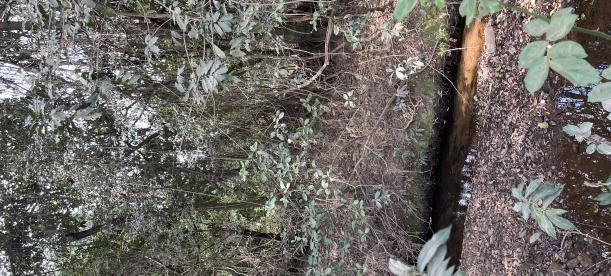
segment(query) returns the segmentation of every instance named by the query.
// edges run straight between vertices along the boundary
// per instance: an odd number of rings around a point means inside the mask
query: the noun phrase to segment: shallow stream
[[[611,242],[611,212],[599,206],[592,198],[601,192],[601,188],[589,187],[583,183],[605,182],[611,173],[611,159],[599,153],[589,155],[585,153],[586,144],[578,142],[557,130],[558,140],[558,152],[559,158],[552,162],[550,170],[557,176],[556,183],[565,185],[563,200],[565,206],[570,211],[570,217],[582,231],[592,230],[607,242]],[[611,142],[611,121],[606,118],[608,114],[602,107],[600,103],[587,103],[587,96],[593,87],[573,87],[561,78],[552,83],[552,98],[554,106],[551,117],[561,126],[583,122],[593,122],[592,133]],[[611,1],[605,0],[581,1],[576,10],[578,14],[585,15],[577,22],[580,27],[591,29],[597,29],[611,33]],[[611,59],[611,42],[576,32],[571,38],[582,44],[589,55],[587,59],[600,72],[609,66]]]

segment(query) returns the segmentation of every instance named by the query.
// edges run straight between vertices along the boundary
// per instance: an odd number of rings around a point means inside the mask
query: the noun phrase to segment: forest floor
[[[392,10],[374,12],[361,32],[361,48],[352,50],[350,45],[345,45],[343,53],[334,56],[331,72],[342,72],[333,76],[334,92],[328,105],[330,109],[322,121],[321,128],[327,140],[317,153],[316,162],[323,167],[330,168],[338,185],[342,185],[346,198],[361,199],[365,200],[366,223],[370,233],[366,241],[359,242],[354,258],[364,261],[366,266],[373,271],[386,271],[389,257],[414,260],[420,248],[430,231],[430,199],[432,166],[436,161],[439,142],[439,130],[443,124],[437,118],[443,118],[446,106],[443,102],[442,76],[449,54],[443,49],[450,43],[447,11],[431,7],[426,9],[426,15],[415,17],[392,26],[385,26],[385,22],[392,22]],[[336,210],[331,215],[336,222],[328,232],[338,241],[347,230],[339,225],[348,225],[352,214]],[[394,73],[397,66],[416,71],[402,80]],[[351,92],[354,107],[350,107],[344,95]],[[382,199],[383,209],[376,205],[376,199],[385,195],[389,201]],[[391,29],[396,35],[391,34],[384,29]],[[403,88],[406,94],[398,93]]]
[[[512,210],[515,201],[511,196],[511,190],[519,181],[541,177],[553,182],[559,177],[553,168],[559,166],[559,144],[563,137],[561,124],[543,130],[537,126],[544,116],[554,113],[554,90],[548,86],[544,87],[544,93],[534,96],[527,93],[521,82],[525,72],[516,66],[520,49],[531,39],[522,30],[523,25],[531,19],[527,16],[510,12],[501,12],[490,18],[487,23],[493,37],[495,49],[486,49],[480,59],[475,107],[475,134],[471,148],[476,160],[473,169],[472,181],[473,185],[472,196],[467,212],[461,262],[461,268],[469,275],[534,275],[540,273],[547,275],[606,275],[611,269],[607,250],[598,241],[575,234],[559,234],[558,240],[542,235],[542,240],[531,245],[528,240],[531,234],[538,230],[533,220],[526,222]],[[537,1],[536,8],[528,0],[517,1],[522,7],[533,8],[542,15],[554,9],[569,6],[565,1]],[[568,219],[573,220],[579,210],[568,209]],[[562,208],[567,204],[566,195],[561,195],[561,203],[555,203]],[[596,236],[587,230],[586,234]]]

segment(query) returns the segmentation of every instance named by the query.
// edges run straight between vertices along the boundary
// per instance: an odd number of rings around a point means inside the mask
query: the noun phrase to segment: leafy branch
[[[513,210],[522,214],[523,219],[528,221],[530,217],[534,218],[541,230],[542,230],[551,237],[556,238],[556,227],[565,230],[576,230],[575,224],[560,216],[568,211],[561,209],[549,208],[550,204],[559,196],[563,189],[563,186],[550,183],[546,183],[541,179],[536,179],[530,181],[525,190],[525,182],[520,182],[517,187],[512,189],[512,196],[520,201],[514,205]],[[537,239],[540,234],[535,233],[531,238],[531,242]]]

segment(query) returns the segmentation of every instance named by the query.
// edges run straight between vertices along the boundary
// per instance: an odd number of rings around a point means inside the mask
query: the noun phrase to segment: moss
[[[431,163],[436,161],[430,155],[434,153],[438,147],[435,143],[436,127],[440,98],[440,83],[436,73],[432,70],[425,70],[410,81],[409,86],[413,88],[413,95],[421,104],[406,134],[414,143],[409,145],[414,155],[414,161],[418,163],[413,165],[407,176],[415,183],[420,184],[410,187],[410,201],[413,206],[407,206],[411,212],[416,212],[415,216],[409,217],[409,229],[416,229],[424,233],[428,233],[428,225],[423,225],[422,219],[430,218],[430,204],[427,194],[433,184],[432,175],[430,171]],[[422,40],[427,50],[437,47],[436,51],[442,51],[447,37],[447,28],[444,13],[440,10],[433,6],[423,8],[426,14],[420,21],[423,27]],[[435,59],[430,62],[435,63]]]

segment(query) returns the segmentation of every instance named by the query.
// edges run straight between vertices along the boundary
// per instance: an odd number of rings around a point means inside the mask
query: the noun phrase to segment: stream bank
[[[562,168],[570,167],[567,161],[577,162],[583,165],[573,167],[580,177],[600,181],[598,174],[583,170],[593,162],[590,157],[580,161],[573,156],[583,151],[583,145],[574,146],[562,132],[562,125],[574,120],[566,116],[568,111],[559,112],[558,106],[570,91],[559,89],[566,84],[555,85],[559,79],[554,73],[540,93],[531,95],[525,91],[522,81],[525,72],[516,65],[520,49],[533,39],[522,31],[522,26],[531,19],[527,16],[511,12],[501,12],[490,17],[483,30],[483,48],[480,59],[473,59],[477,73],[475,96],[472,103],[473,121],[465,121],[463,127],[454,127],[470,134],[471,145],[461,150],[448,151],[448,161],[455,152],[461,152],[454,160],[455,167],[440,168],[441,175],[451,176],[462,173],[468,178],[454,178],[455,187],[447,193],[456,198],[448,203],[459,206],[451,216],[460,217],[461,211],[458,201],[463,187],[471,188],[469,205],[464,216],[464,235],[460,257],[461,269],[469,275],[530,275],[540,273],[552,275],[557,272],[591,275],[604,275],[604,271],[610,271],[609,263],[604,261],[607,250],[592,239],[576,235],[560,236],[557,240],[543,235],[541,241],[532,244],[528,242],[529,236],[539,230],[534,221],[523,221],[512,209],[515,200],[511,197],[511,189],[521,181],[542,177],[546,180],[567,185],[555,207],[569,210],[567,217],[577,223],[578,227],[592,236],[604,236],[604,225],[596,231],[583,227],[584,209],[574,204],[590,198],[596,192],[581,193],[581,181],[572,174],[564,174]],[[528,1],[515,1],[517,5],[544,14],[570,4],[566,1],[539,1],[535,7]],[[554,121],[548,129],[539,128],[537,124],[543,120]],[[604,124],[593,132],[609,131]],[[571,154],[561,156],[567,144]],[[451,240],[449,245],[454,247],[461,244]],[[594,163],[606,167],[601,160]],[[581,103],[586,92],[581,91]],[[576,190],[579,200],[571,193]],[[448,136],[448,140],[452,143],[453,136]],[[463,168],[465,161],[470,165]],[[586,13],[586,17],[595,15]]]

